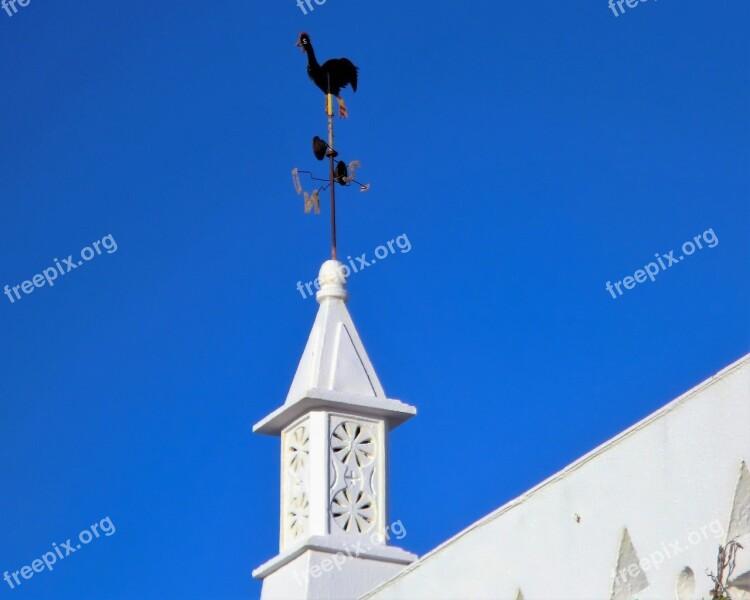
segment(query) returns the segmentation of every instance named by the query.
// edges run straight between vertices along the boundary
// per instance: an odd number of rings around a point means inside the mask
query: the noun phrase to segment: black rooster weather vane
[[[334,143],[333,108],[333,96],[337,99],[340,118],[348,118],[346,105],[340,95],[341,90],[350,84],[353,92],[357,92],[358,68],[346,58],[328,60],[322,65],[318,64],[308,33],[302,33],[297,44],[307,56],[308,62],[307,69],[308,75],[315,85],[322,90],[326,97],[325,110],[328,121],[328,143],[318,136],[313,137],[312,147],[316,159],[321,161],[329,157],[329,174],[327,179],[317,177],[309,170],[292,169],[292,176],[296,194],[303,195],[305,212],[320,214],[320,193],[330,188],[331,210],[331,252],[333,261],[337,259],[335,203],[335,184],[348,187],[352,182],[360,186],[360,191],[365,192],[370,188],[370,184],[364,185],[355,180],[355,170],[361,167],[359,161],[354,160],[347,164],[338,158],[339,154],[335,149]],[[327,183],[309,193],[303,189],[299,178],[300,174],[309,175],[311,180]]]

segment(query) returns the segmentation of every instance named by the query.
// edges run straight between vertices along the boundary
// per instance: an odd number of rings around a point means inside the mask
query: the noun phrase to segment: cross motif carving
[[[362,475],[358,472],[348,471],[345,476],[345,478],[352,486],[361,484],[362,480]]]

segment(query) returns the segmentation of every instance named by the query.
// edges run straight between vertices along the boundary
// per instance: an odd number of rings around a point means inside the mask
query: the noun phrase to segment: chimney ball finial
[[[320,290],[316,293],[316,298],[319,303],[327,299],[339,299],[345,301],[349,298],[345,288],[346,279],[345,272],[349,269],[336,260],[327,260],[321,267],[318,278],[320,286]]]

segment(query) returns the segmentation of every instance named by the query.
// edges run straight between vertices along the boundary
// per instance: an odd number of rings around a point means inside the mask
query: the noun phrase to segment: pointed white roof
[[[276,434],[288,424],[306,412],[317,408],[343,411],[386,418],[391,428],[396,426],[417,413],[414,407],[396,400],[388,399],[364,347],[346,306],[347,295],[341,262],[331,260],[324,263],[319,274],[321,288],[317,295],[319,310],[284,405],[256,424],[253,430],[260,433]]]
[[[373,397],[386,398],[385,393],[366,352],[343,299],[329,297],[322,300],[317,316],[286,400],[287,404],[305,395],[308,390],[316,388]]]

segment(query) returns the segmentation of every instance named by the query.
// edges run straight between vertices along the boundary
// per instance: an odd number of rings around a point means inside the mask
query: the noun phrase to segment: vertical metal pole
[[[332,260],[337,260],[336,225],[335,200],[335,179],[334,158],[333,154],[334,144],[333,113],[333,98],[330,92],[330,74],[329,76],[329,92],[326,98],[326,111],[328,119],[328,137],[330,169],[329,174],[331,198],[331,244]]]

